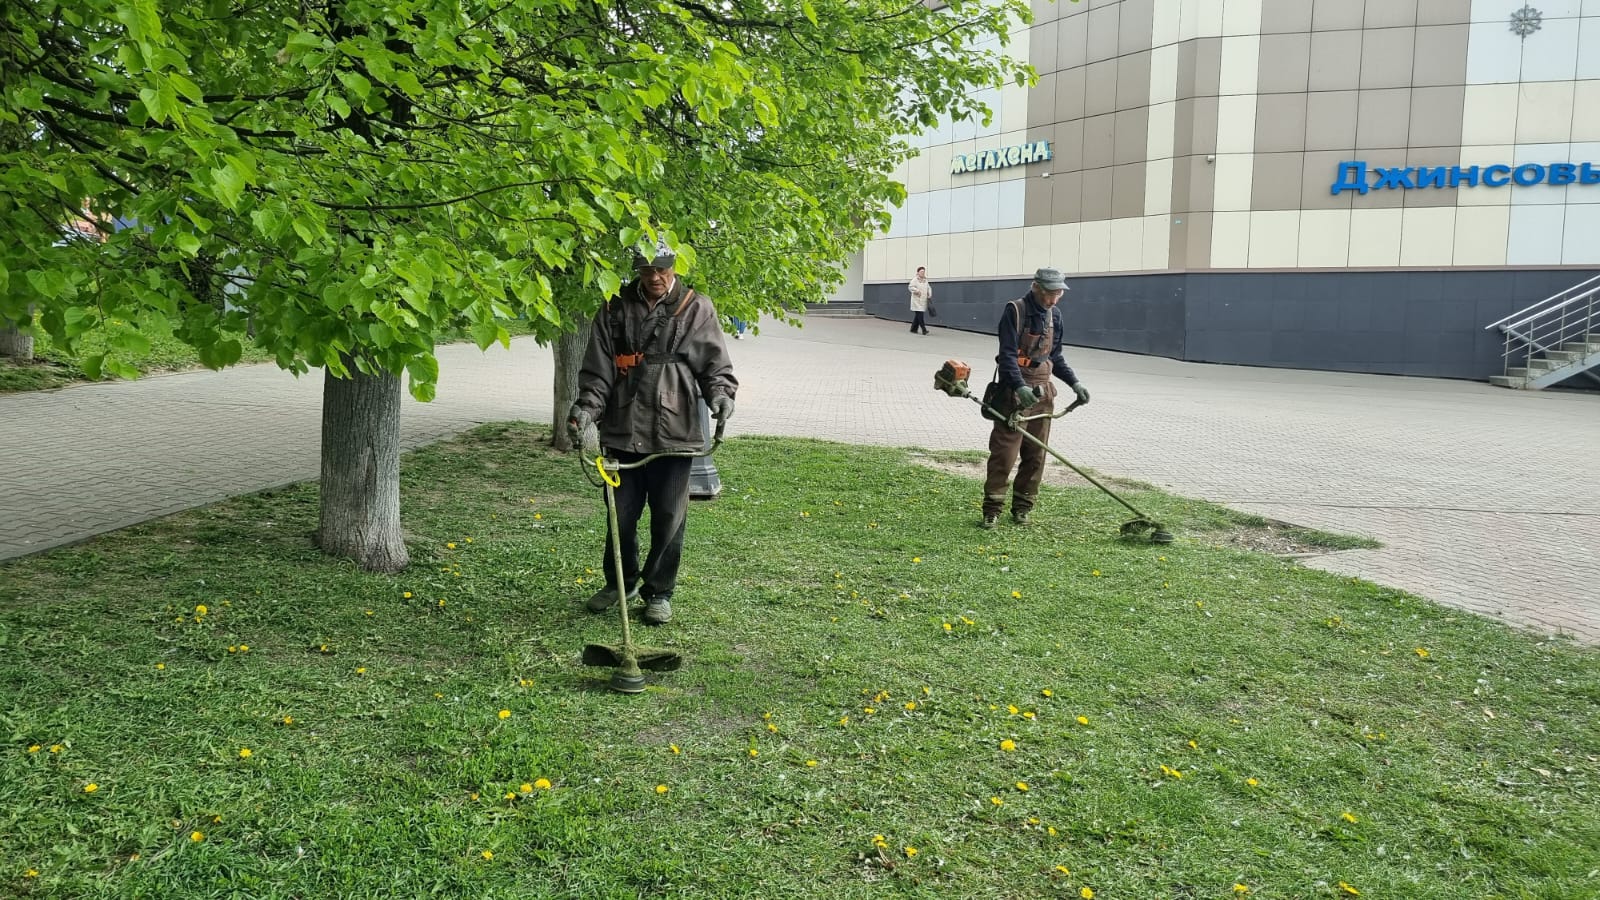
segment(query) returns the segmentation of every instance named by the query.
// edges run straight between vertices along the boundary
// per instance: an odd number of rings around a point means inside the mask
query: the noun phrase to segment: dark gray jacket
[[[603,447],[638,453],[672,452],[703,449],[707,441],[700,409],[701,397],[709,402],[719,396],[734,397],[737,386],[718,317],[710,298],[690,290],[680,277],[666,296],[651,307],[639,292],[637,280],[629,283],[597,314],[579,376],[577,405],[594,415]],[[643,355],[637,362],[618,364],[618,356]]]

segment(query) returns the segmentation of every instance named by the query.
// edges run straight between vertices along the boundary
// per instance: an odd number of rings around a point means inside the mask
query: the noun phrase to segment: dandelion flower
[[[999,747],[1003,752],[1013,752],[1016,748],[1014,741],[1010,739],[1005,739],[1000,742]]]
[[[1070,870],[1064,865],[1057,865],[1054,869],[1064,875],[1071,875]]]
[[[1008,704],[1007,708],[1010,715],[1017,715],[1020,709],[1013,704]]]
[[[1101,572],[1097,569],[1092,571],[1093,577],[1101,577]]]
[[[533,785],[528,783],[521,784],[519,789],[520,793],[525,794],[531,793],[533,789]]]
[[[457,548],[457,544],[454,542],[447,542],[446,547],[448,549],[453,550]]]
[[[516,796],[515,792],[511,792],[507,791],[502,799],[509,800],[515,800]]]
[[[868,715],[875,714],[876,710],[874,707],[864,707],[863,712]]]
[[[250,748],[246,747],[240,749],[238,752],[239,757],[243,759],[249,759],[253,754]]]
[[[413,594],[409,591],[404,591],[402,595],[404,599],[413,599]]]
[[[208,608],[202,604],[195,607],[195,612],[197,616],[204,616],[208,614]]]
[[[749,748],[748,753],[749,757],[754,758],[758,757],[759,753],[758,749],[754,748]]]
[[[674,754],[681,754],[681,749],[675,744],[669,744],[670,751]]]
[[[50,745],[49,752],[53,754],[59,754],[63,749],[63,745],[59,744]]]
[[[367,671],[366,667],[359,667],[355,670],[357,675],[364,675]]]
[[[1191,749],[1198,749],[1197,741],[1193,740],[1189,740],[1186,745]]]
[[[1057,835],[1057,831],[1054,826],[1047,826],[1046,831],[1047,835],[1053,837]]]
[[[1358,818],[1350,812],[1346,811],[1341,813],[1340,818],[1344,821],[1353,824],[1358,823]]]
[[[39,873],[37,869],[29,868],[24,874],[24,878],[35,878],[39,877]]]
[[[1002,806],[1005,802],[998,796],[992,796],[990,801],[992,805],[997,806]]]
[[[918,564],[922,562],[922,558],[920,557],[913,557],[912,561],[914,564]]]
[[[658,784],[655,789],[656,793],[662,795],[666,794],[671,789],[665,784]]]
[[[908,711],[912,711],[916,710],[918,705],[916,701],[909,701],[904,704],[904,708]]]
[[[1018,781],[1015,786],[1018,791],[1022,792],[1026,792],[1030,789],[1026,782]]]
[[[551,782],[547,779],[542,777],[535,780],[533,784],[533,788],[539,790],[550,790],[552,786]]]
[[[1085,886],[1080,889],[1079,896],[1085,900],[1091,900],[1095,895],[1094,891],[1089,886]]]
[[[28,746],[27,753],[37,753],[41,749],[41,745],[36,744]]]
[[[204,841],[205,837],[203,833],[197,830],[190,833],[189,838],[191,841],[196,843]]]
[[[944,622],[942,625],[943,629],[947,632],[954,630],[952,624],[948,622]]]
[[[877,847],[881,849],[887,847],[887,842],[883,835],[878,834],[874,836],[872,843]]]
[[[473,792],[469,794],[469,799],[473,801],[477,801],[480,796],[478,792]]]
[[[1354,887],[1343,881],[1338,882],[1339,889],[1350,896],[1358,896],[1362,893]]]
[[[904,848],[904,852],[907,858],[913,858],[919,853],[918,849],[912,846],[908,846]]]
[[[364,610],[365,615],[370,617],[374,615],[374,611],[371,609]]]
[[[1252,777],[1246,779],[1246,784],[1251,787],[1259,786],[1259,782],[1256,778]]]
[[[485,849],[481,854],[482,858],[486,860],[493,860],[494,856],[493,851]]]
[[[1026,711],[1021,714],[1025,719],[1032,720],[1036,718],[1036,713],[1033,711]]]
[[[1080,715],[1076,717],[1077,723],[1082,726],[1086,726],[1089,725],[1089,720],[1086,716]]]
[[[1426,658],[1430,655],[1428,650],[1418,646],[1414,651],[1419,658]]]
[[[1053,697],[1053,693],[1051,689],[1047,688],[1041,690],[1041,696],[1048,698]]]
[[[99,786],[97,783],[89,783],[83,786],[83,791],[86,793],[93,793],[99,790]]]
[[[840,718],[839,723],[840,726],[844,726],[848,725],[849,720],[848,716],[844,716]]]
[[[155,666],[156,670],[161,671],[165,669],[165,663],[157,663]]]
[[[542,520],[542,513],[535,513],[534,518],[536,520]]]
[[[238,649],[237,646],[227,646],[227,653],[236,653]]]
[[[1013,599],[1021,599],[1022,595],[1019,591],[1014,590],[1011,594]]]
[[[508,709],[503,709],[499,711],[498,716],[501,719],[508,719],[511,715],[511,711]]]
[[[1232,887],[1232,889],[1235,894],[1242,895],[1250,893],[1250,889],[1247,885],[1240,883],[1235,883]]]
[[[771,733],[776,733],[778,730],[777,725],[769,723],[766,727],[766,730]]]
[[[808,767],[815,767],[819,764],[817,760],[812,759],[806,761],[805,764]]]

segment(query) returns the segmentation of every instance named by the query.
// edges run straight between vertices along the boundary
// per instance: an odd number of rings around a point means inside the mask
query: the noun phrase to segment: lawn
[[[1262,523],[1149,490],[1131,496],[1179,535],[1166,547],[1117,538],[1124,511],[1090,488],[1046,488],[1033,528],[976,529],[980,485],[956,471],[969,457],[785,439],[737,437],[717,455],[724,495],[693,507],[676,621],[639,638],[683,652],[688,663],[633,698],[605,690],[607,671],[577,665],[584,643],[617,639],[615,615],[588,615],[579,603],[596,585],[605,514],[574,457],[549,454],[536,427],[495,425],[405,458],[403,507],[414,563],[403,576],[368,575],[312,551],[314,484],[242,497],[0,567],[0,895],[26,897],[744,897],[1413,898],[1595,898],[1600,872],[1600,653],[1523,634],[1392,590],[1224,546]]]

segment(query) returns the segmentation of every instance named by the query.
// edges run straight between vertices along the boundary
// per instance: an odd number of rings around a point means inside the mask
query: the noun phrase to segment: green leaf
[[[508,333],[495,322],[477,322],[472,325],[469,330],[480,350],[485,350],[494,343],[503,340],[502,336],[509,337]]]
[[[152,347],[149,339],[137,331],[123,330],[112,335],[108,343],[113,348],[121,351],[131,356],[140,357],[147,355]]]
[[[351,114],[351,108],[347,101],[341,96],[334,94],[330,94],[326,99],[327,104],[332,111],[342,119],[348,118]]]
[[[818,25],[818,20],[815,8],[809,0],[802,0],[801,5],[802,13],[809,22],[814,26]]]
[[[406,365],[407,371],[414,385],[418,383],[431,385],[437,382],[439,372],[438,361],[431,353],[425,353],[409,360]]]
[[[187,232],[179,232],[175,238],[175,242],[180,252],[191,257],[197,256],[201,247],[201,241],[191,233]]]
[[[229,165],[211,170],[213,193],[217,200],[231,211],[236,211],[240,197],[245,187],[245,180],[234,166]]]
[[[597,284],[602,296],[609,299],[617,295],[622,284],[621,279],[617,274],[609,270],[602,270],[597,277]]]

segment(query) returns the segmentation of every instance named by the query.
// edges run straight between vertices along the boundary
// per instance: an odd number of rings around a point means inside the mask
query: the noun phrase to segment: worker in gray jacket
[[[699,406],[703,397],[718,422],[732,417],[737,383],[712,299],[691,289],[675,276],[675,256],[663,249],[652,259],[635,254],[636,277],[597,313],[578,379],[578,395],[567,422],[574,444],[582,444],[585,432],[594,429],[607,455],[625,464],[654,453],[704,450],[707,439]],[[615,494],[619,535],[608,534],[603,567],[607,584],[585,604],[590,611],[601,612],[615,604],[618,594],[612,558],[612,541],[619,539],[628,598],[644,598],[643,622],[657,626],[669,622],[684,540],[692,457],[674,456],[655,459],[641,468],[624,470]],[[650,510],[650,549],[640,569],[637,526],[647,503]]]

